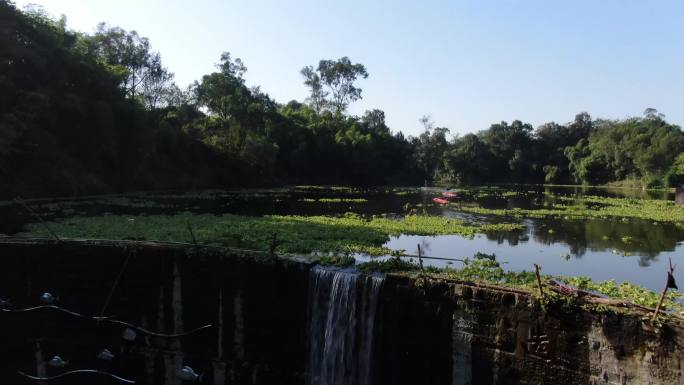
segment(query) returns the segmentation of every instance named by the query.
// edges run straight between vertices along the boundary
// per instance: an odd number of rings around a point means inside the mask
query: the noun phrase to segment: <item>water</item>
[[[310,345],[308,370],[310,374],[310,385],[370,385],[372,381],[373,332],[380,287],[383,281],[383,277],[360,275],[353,271],[319,267],[314,267],[311,272],[310,281]]]
[[[684,230],[673,225],[640,220],[572,219],[534,219],[521,221],[528,227],[523,231],[483,234],[471,239],[455,236],[424,237],[403,235],[391,238],[386,246],[394,250],[403,249],[414,255],[417,243],[423,243],[428,256],[459,258],[472,257],[476,252],[495,253],[499,261],[505,262],[504,268],[519,271],[532,269],[534,263],[540,264],[544,273],[558,275],[585,275],[597,280],[613,279],[636,283],[654,290],[661,290],[670,258],[681,266],[684,241]],[[456,208],[435,205],[431,199],[441,193],[442,189],[405,189],[398,191],[303,188],[262,191],[205,191],[176,194],[142,194],[69,200],[54,199],[28,202],[47,221],[76,215],[93,216],[107,213],[122,214],[169,214],[181,212],[252,215],[339,215],[348,212],[370,215],[415,213],[460,218],[473,222],[522,222],[518,219],[463,213]],[[613,197],[674,200],[674,193],[623,189],[535,186],[531,185],[500,188],[469,188],[461,201],[485,208],[514,208],[535,209],[554,202],[558,196],[573,197],[591,195]],[[0,234],[12,234],[21,230],[25,224],[36,220],[19,205],[0,201]],[[425,263],[444,267],[446,262],[429,260]],[[624,242],[623,237],[630,237],[630,242]],[[320,201],[332,198],[341,201]],[[512,190],[519,194],[505,194]]]
[[[634,219],[563,219],[553,218],[520,220],[493,216],[460,213],[456,207],[437,207],[433,205],[429,210],[430,214],[487,222],[519,222],[526,226],[526,230],[485,234],[480,234],[471,239],[458,236],[413,236],[403,235],[392,237],[384,246],[394,250],[404,250],[411,254],[417,254],[417,245],[421,244],[425,256],[463,259],[479,252],[496,255],[498,261],[503,263],[503,269],[517,271],[533,271],[535,263],[540,265],[544,274],[572,276],[586,276],[599,281],[614,279],[618,282],[629,282],[643,286],[655,291],[661,291],[671,259],[674,265],[684,261],[684,231],[673,224]],[[532,209],[542,207],[556,196],[562,195],[573,197],[588,195],[598,195],[616,197],[632,197],[637,194],[640,199],[675,198],[670,192],[653,193],[636,190],[621,190],[569,188],[528,188],[516,190],[522,194],[507,197],[489,196],[482,198],[466,197],[465,202],[477,203],[480,207],[497,209],[504,208],[510,209],[515,208]],[[461,263],[433,260],[425,260],[426,265],[458,268]],[[684,280],[681,271],[675,271],[675,277]]]
[[[503,263],[503,269],[517,271],[533,271],[535,263],[540,265],[544,274],[574,276],[587,276],[600,281],[614,279],[619,282],[626,281],[640,285],[656,291],[661,290],[665,280],[670,257],[677,265],[684,260],[684,234],[673,226],[661,225],[657,232],[649,232],[653,225],[627,224],[617,221],[573,221],[569,224],[551,220],[526,220],[527,230],[520,232],[476,235],[473,239],[452,235],[442,236],[417,236],[401,235],[390,239],[384,246],[394,250],[405,250],[410,254],[416,254],[417,244],[421,244],[423,255],[439,257],[456,258],[472,257],[478,252],[496,255],[498,261]],[[462,263],[437,260],[424,260],[426,265],[459,268]],[[628,245],[622,242],[617,234],[633,234],[635,240]],[[675,279],[682,274],[675,270]],[[548,229],[556,229],[551,235]]]

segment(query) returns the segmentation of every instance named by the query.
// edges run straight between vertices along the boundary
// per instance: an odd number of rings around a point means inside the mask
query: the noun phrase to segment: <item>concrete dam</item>
[[[678,323],[653,324],[639,316],[610,311],[595,312],[579,307],[542,307],[528,294],[505,288],[434,280],[422,280],[398,274],[361,274],[353,269],[320,266],[301,256],[277,256],[249,251],[146,242],[75,240],[50,241],[0,238],[0,342],[0,384],[149,384],[330,385],[433,384],[456,385],[479,384],[682,384],[684,331]]]

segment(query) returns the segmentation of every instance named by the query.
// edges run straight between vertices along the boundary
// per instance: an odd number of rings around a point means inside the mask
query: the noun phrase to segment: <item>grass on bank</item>
[[[390,238],[401,234],[416,235],[444,235],[453,234],[471,238],[478,233],[501,231],[523,230],[523,225],[506,223],[494,224],[469,223],[462,220],[440,217],[412,215],[400,218],[373,217],[368,218],[353,214],[342,216],[274,216],[254,217],[228,214],[222,215],[182,213],[173,215],[109,215],[94,217],[75,217],[48,223],[49,228],[60,237],[170,241],[183,242],[193,242],[189,225],[198,243],[259,250],[269,250],[274,232],[282,243],[277,251],[288,253],[335,252],[358,252],[373,255],[388,255],[392,251],[382,247]],[[44,237],[50,236],[43,225],[36,223],[27,226],[27,230],[19,236]]]

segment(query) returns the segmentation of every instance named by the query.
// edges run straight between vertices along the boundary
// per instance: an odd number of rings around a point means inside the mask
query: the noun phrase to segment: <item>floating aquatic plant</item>
[[[143,215],[133,216],[111,215],[95,217],[76,217],[49,223],[50,228],[61,236],[75,238],[91,238],[193,242],[187,224],[191,222],[194,236],[198,243],[218,245],[260,250],[269,250],[274,232],[282,243],[276,251],[290,253],[332,252],[359,252],[371,255],[390,255],[390,250],[382,247],[390,238],[401,234],[420,235],[458,235],[471,238],[478,233],[501,231],[521,230],[525,227],[519,224],[503,223],[495,224],[473,223],[458,219],[431,216],[413,215],[398,218],[376,217],[365,217],[351,213],[341,216],[275,216],[253,217],[227,214],[221,215],[181,213],[173,215]],[[41,237],[47,235],[43,226],[33,224],[28,226],[23,236]]]

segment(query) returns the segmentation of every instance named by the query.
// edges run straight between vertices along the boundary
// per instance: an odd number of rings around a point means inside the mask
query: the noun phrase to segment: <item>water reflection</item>
[[[602,279],[634,280],[659,291],[662,281],[661,262],[671,255],[676,260],[684,238],[684,231],[671,224],[659,224],[643,220],[616,220],[598,219],[576,220],[550,219],[515,219],[459,212],[457,208],[432,204],[432,198],[442,193],[442,189],[371,190],[318,189],[314,188],[256,192],[214,191],[176,194],[138,195],[69,200],[47,200],[30,202],[32,207],[49,221],[76,215],[93,216],[106,214],[171,214],[181,212],[252,215],[336,215],[352,212],[364,215],[404,215],[409,213],[445,216],[475,222],[524,222],[526,230],[485,234],[469,239],[457,236],[427,237],[402,236],[391,240],[386,246],[417,254],[417,244],[421,244],[422,252],[427,255],[458,258],[469,257],[477,252],[494,253],[505,259],[509,268],[528,271],[534,262],[541,264],[546,271],[556,274],[580,274]],[[569,197],[595,196],[674,200],[674,193],[666,191],[648,191],[633,189],[613,189],[586,187],[526,186],[484,187],[464,189],[459,200],[462,204],[495,209],[526,209],[547,208],[560,203]],[[25,224],[35,221],[23,208],[11,203],[0,203],[0,234],[12,234],[21,230]]]
[[[657,256],[664,251],[674,251],[680,241],[684,240],[684,235],[676,226],[668,224],[656,224],[646,221],[633,221],[625,222],[617,220],[571,220],[567,221],[553,220],[539,221],[531,226],[533,237],[536,242],[548,245],[555,243],[565,243],[571,247],[571,253],[577,257],[581,257],[589,251],[617,250],[623,253],[632,254],[638,254],[647,261]]]
[[[479,235],[472,239],[455,236],[405,236],[394,237],[385,245],[391,249],[411,251],[420,243],[425,255],[454,258],[472,257],[477,252],[496,254],[498,259],[505,263],[505,268],[518,271],[531,270],[534,263],[541,264],[545,273],[563,275],[582,275],[601,280],[613,279],[634,282],[658,291],[661,287],[668,257],[676,261],[681,258],[684,233],[674,225],[652,223],[647,221],[593,220],[562,220],[530,219],[522,222],[527,226],[525,231],[499,232]],[[431,260],[427,263],[443,267],[447,265],[443,262]]]

